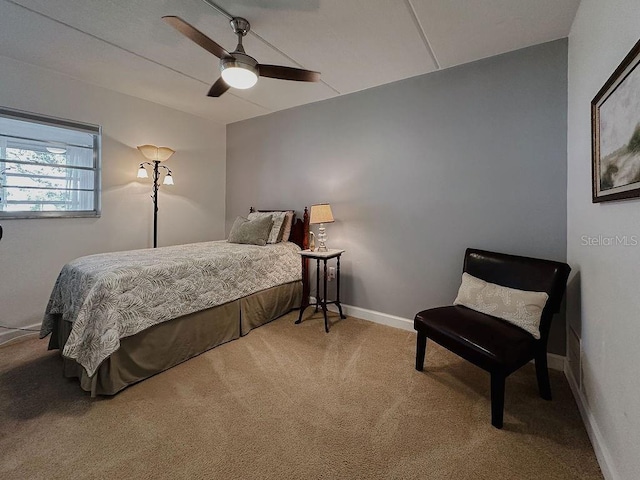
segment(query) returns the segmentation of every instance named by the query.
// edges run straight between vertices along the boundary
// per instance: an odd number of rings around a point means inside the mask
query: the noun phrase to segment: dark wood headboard
[[[298,245],[302,250],[308,249],[309,245],[309,219],[308,208],[304,206],[303,219],[296,218],[295,210],[291,209],[287,210],[271,210],[265,209],[261,210],[257,210],[253,207],[250,208],[250,213],[255,212],[273,212],[294,211],[293,221],[289,241],[290,241]]]

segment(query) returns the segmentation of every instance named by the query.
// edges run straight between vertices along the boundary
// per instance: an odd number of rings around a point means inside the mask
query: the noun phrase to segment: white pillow
[[[546,292],[523,291],[487,282],[465,272],[462,276],[462,283],[453,305],[462,305],[469,308],[507,321],[533,335],[536,339],[540,338],[539,326],[542,312],[549,297]]]
[[[267,242],[269,244],[278,243],[282,237],[281,233],[286,214],[286,212],[253,212],[248,215],[248,220],[252,220],[265,217],[270,216],[272,217],[273,223]]]

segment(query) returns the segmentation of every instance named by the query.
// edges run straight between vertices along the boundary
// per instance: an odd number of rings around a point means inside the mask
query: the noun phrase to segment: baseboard
[[[10,330],[0,329],[0,345],[1,345],[10,341],[17,338],[28,335],[38,335],[41,324],[39,322],[38,324],[30,325],[22,328],[37,330],[33,332],[29,332],[22,330]]]
[[[413,320],[408,319],[384,313],[353,306],[344,304],[341,304],[344,314],[350,316],[380,324],[414,332]],[[335,305],[331,305],[327,308],[331,311],[337,312],[337,308]]]
[[[569,367],[567,362],[565,366],[564,372],[575,399],[584,424],[593,447],[599,465],[606,480],[620,480],[622,477],[615,471],[608,448],[607,448],[600,430],[591,412],[587,402],[578,385]]]
[[[413,320],[408,319],[384,313],[350,305],[342,304],[343,313],[350,316],[380,324],[409,331],[414,331]],[[557,354],[548,353],[547,361],[548,363],[548,368],[563,372],[565,363],[565,357]],[[327,308],[331,311],[337,312],[337,306],[331,305]],[[312,304],[316,300],[312,298]]]
[[[562,372],[565,372],[565,367],[566,357],[561,355],[551,353],[547,353],[547,358],[548,368]]]

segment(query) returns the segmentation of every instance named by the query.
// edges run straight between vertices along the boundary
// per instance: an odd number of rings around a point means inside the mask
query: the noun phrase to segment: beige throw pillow
[[[271,228],[267,242],[268,244],[272,244],[280,242],[282,238],[282,233],[283,225],[285,220],[286,212],[252,212],[246,217],[250,220],[254,220],[259,218],[270,217],[272,218],[273,224]]]
[[[291,231],[293,223],[294,212],[292,211],[287,211],[285,216],[285,220],[283,226],[282,235],[282,239],[280,241],[285,242],[289,241]]]
[[[461,305],[477,311],[503,319],[528,332],[536,338],[540,338],[539,326],[542,312],[549,297],[547,293],[519,290],[487,282],[463,272],[461,285],[457,297],[454,301],[454,305]]]

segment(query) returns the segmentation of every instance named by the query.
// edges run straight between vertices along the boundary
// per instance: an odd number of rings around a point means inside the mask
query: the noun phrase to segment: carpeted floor
[[[429,342],[424,373],[414,370],[415,334],[356,319],[334,320],[329,334],[324,333],[320,314],[294,326],[295,312],[255,330],[240,340],[225,344],[111,397],[92,399],[80,389],[77,381],[62,378],[59,352],[46,352],[46,341],[31,337],[0,348],[0,477],[4,479],[117,479],[132,478],[309,479],[317,478],[372,479],[598,479],[602,477],[568,385],[561,372],[550,372],[555,401],[547,402],[538,397],[533,366],[527,366],[508,378],[504,430],[498,430],[490,426],[489,375]]]

